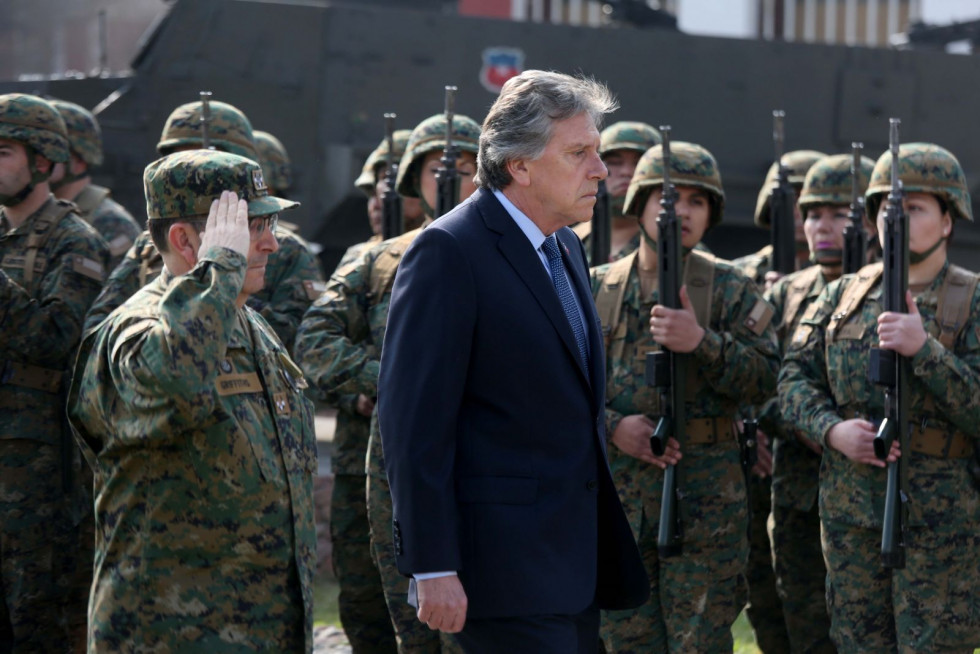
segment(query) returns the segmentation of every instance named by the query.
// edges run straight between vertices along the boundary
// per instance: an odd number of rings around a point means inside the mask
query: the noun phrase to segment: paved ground
[[[314,645],[313,650],[314,654],[351,654],[352,650],[342,630],[336,627],[330,626],[326,627],[316,627],[314,630]]]

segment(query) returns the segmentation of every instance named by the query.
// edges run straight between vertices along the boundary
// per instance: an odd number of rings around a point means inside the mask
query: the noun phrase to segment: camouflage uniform
[[[113,271],[141,231],[140,226],[127,210],[111,198],[109,189],[89,183],[71,200],[76,205],[82,218],[96,229],[109,246],[110,257],[108,271]],[[58,109],[67,126],[71,151],[85,162],[88,167],[80,177],[87,177],[91,169],[102,164],[103,158],[101,131],[93,115],[82,107],[73,103],[57,100],[51,102]],[[67,163],[65,175],[59,182],[59,187],[78,178],[70,174]]]
[[[14,229],[0,206],[0,435],[0,583],[3,609],[0,618],[0,640],[6,652],[65,652],[68,635],[64,612],[69,587],[67,574],[74,569],[72,535],[80,507],[72,487],[74,448],[63,423],[64,374],[77,345],[84,313],[98,292],[104,278],[108,252],[102,239],[74,212],[71,204],[49,197],[40,208]],[[69,156],[66,127],[55,108],[39,98],[20,94],[0,95],[0,137],[24,144],[32,170],[32,187],[44,182],[47,176],[32,165],[38,154],[53,162],[66,162]],[[20,202],[3,197],[3,205],[14,206]]]
[[[817,503],[820,456],[798,441],[803,437],[794,425],[781,421],[777,397],[771,397],[759,416],[760,426],[771,438],[773,457],[772,494],[772,517],[769,524],[777,591],[783,604],[786,627],[793,652],[835,652],[829,637],[829,619],[825,598],[825,570],[820,545],[820,530]],[[807,308],[819,295],[828,282],[821,266],[813,266],[781,278],[766,294],[766,299],[774,306],[780,344],[783,350]],[[809,169],[798,201],[805,221],[808,209],[824,205],[847,207],[851,201],[852,183],[852,155],[842,154],[822,158]],[[864,156],[857,184],[862,194],[866,187],[874,162]],[[829,253],[828,266],[841,266],[841,252]]]
[[[663,478],[661,469],[609,447],[609,465],[651,578],[651,599],[637,611],[603,612],[602,637],[608,652],[719,652],[732,650],[731,626],[745,602],[744,568],[748,551],[746,493],[739,448],[732,427],[738,403],[763,399],[773,393],[778,360],[770,309],[755,286],[728,263],[693,250],[687,257],[685,281],[705,336],[688,358],[687,435],[678,469],[683,497],[681,508],[684,526],[682,555],[660,560],[657,545]],[[643,298],[637,266],[638,252],[623,260],[592,269],[594,294],[607,335],[606,433],[612,435],[623,417],[638,414],[655,416],[661,413],[659,392],[644,383],[645,353],[658,350],[649,330],[649,315],[657,300],[656,290],[650,298]],[[713,196],[712,225],[721,221],[724,197],[714,158],[703,148],[680,142],[673,144],[671,177],[678,185],[702,187]],[[650,149],[641,160],[626,197],[627,212],[639,216],[652,188],[663,184],[660,146]],[[615,282],[622,295],[621,303],[608,305],[606,294]]]
[[[789,651],[791,647],[785,621],[785,612],[777,590],[767,524],[771,509],[771,479],[749,475],[750,517],[750,555],[746,574],[749,588],[749,601],[746,608],[747,615],[754,629],[760,650],[768,654]],[[757,252],[732,260],[733,265],[750,278],[761,288],[765,288],[765,274],[772,270],[773,245],[766,245]],[[811,150],[785,152],[780,162],[788,168],[789,183],[798,195],[803,184],[807,170],[819,159],[827,155]],[[766,229],[770,229],[770,202],[771,192],[778,182],[778,168],[774,162],[770,167],[758,195],[754,218],[756,225]],[[803,243],[797,243],[798,248],[807,246]],[[747,418],[751,412],[743,411]]]
[[[306,241],[281,223],[276,235],[280,249],[269,257],[263,290],[248,298],[248,305],[258,312],[272,326],[280,340],[290,349],[300,321],[307,308],[326,287],[318,259]],[[110,276],[86,318],[85,325],[86,330],[95,326],[143,286],[156,278],[162,267],[162,259],[154,246],[147,231],[140,234],[121,262]],[[258,161],[259,156],[254,143],[252,130],[247,118],[236,107],[220,102],[211,102],[210,139],[215,148]],[[178,148],[202,145],[199,120],[201,107],[198,102],[179,106],[169,117],[157,148],[161,154],[168,154]]]
[[[886,471],[853,462],[824,442],[828,430],[843,419],[861,416],[873,421],[883,416],[883,391],[868,381],[869,349],[877,344],[876,321],[882,310],[881,266],[879,262],[829,284],[802,317],[789,344],[778,386],[783,420],[797,425],[804,435],[824,447],[820,473],[819,508],[824,556],[828,567],[827,601],[831,616],[831,635],[840,652],[883,651],[971,651],[980,640],[980,571],[976,564],[980,543],[980,493],[968,473],[980,416],[980,331],[980,287],[950,306],[939,307],[940,296],[948,296],[944,284],[957,273],[948,263],[915,300],[928,336],[924,347],[909,360],[910,427],[901,452],[907,464],[908,525],[905,536],[906,568],[890,570],[880,566],[881,523]],[[953,218],[971,219],[969,195],[961,168],[951,153],[931,144],[910,144],[900,147],[899,170],[906,191],[930,192],[945,200]],[[890,154],[886,153],[876,164],[867,193],[869,215],[874,215],[889,184]],[[940,329],[940,315],[946,327],[951,327],[949,309],[964,309],[961,331]]]
[[[650,148],[662,142],[662,137],[656,129],[646,123],[634,121],[619,121],[603,129],[600,135],[599,155],[603,158],[612,151],[625,150],[637,151],[641,155]],[[573,230],[583,242],[589,266],[596,265],[591,260],[592,253],[591,246],[591,221],[577,224]],[[618,260],[637,250],[640,246],[641,236],[637,232],[620,251],[610,253],[610,262]],[[625,196],[617,197],[609,196],[611,218],[623,217],[623,212]]]
[[[305,380],[268,324],[252,309],[235,305],[245,274],[246,258],[228,248],[210,247],[189,273],[177,277],[166,270],[82,341],[67,409],[77,440],[96,474],[96,539],[95,580],[90,603],[89,651],[311,651],[312,647],[312,582],[316,564],[312,490],[316,456],[311,403],[304,395]],[[144,175],[149,220],[181,216],[185,212],[206,209],[222,190],[233,190],[248,201],[250,217],[270,215],[296,204],[268,196],[258,164],[233,154],[201,150],[171,155],[149,165]]]
[[[308,311],[299,330],[296,343],[296,356],[318,392],[376,397],[379,363],[394,276],[401,256],[421,230],[417,229],[383,242],[367,251],[353,263],[338,268],[328,283],[327,291]],[[366,453],[367,493],[367,519],[370,525],[371,554],[380,574],[400,653],[440,651],[455,651],[459,651],[454,639],[446,634],[438,635],[417,619],[414,608],[407,604],[408,579],[397,571],[391,531],[392,509],[376,415],[372,418],[369,441],[335,442],[335,448],[363,461]],[[418,197],[418,166],[426,153],[445,148],[445,118],[441,114],[422,121],[413,131],[400,165],[397,189],[401,195]],[[480,127],[471,118],[455,115],[453,139],[462,151],[477,152]]]

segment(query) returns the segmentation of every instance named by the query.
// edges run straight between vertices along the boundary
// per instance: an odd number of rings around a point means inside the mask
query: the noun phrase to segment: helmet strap
[[[37,169],[35,152],[32,147],[25,147],[28,163],[29,170],[31,174],[30,180],[21,190],[14,194],[0,194],[0,205],[11,207],[19,205],[31,194],[38,184],[46,180],[50,175],[50,173],[42,173]]]
[[[641,219],[638,219],[638,223],[641,234],[643,240],[654,252],[658,252],[658,242],[652,238],[646,229]],[[692,248],[688,248],[682,244],[681,248],[682,250],[682,256],[685,257],[691,252]]]
[[[69,161],[64,163],[64,174],[62,178],[55,182],[49,182],[52,191],[56,191],[61,188],[81,179],[89,177],[91,173],[86,169],[77,174],[71,172],[71,158]]]
[[[939,238],[935,244],[922,253],[909,252],[909,260],[910,264],[918,264],[925,260],[935,252],[948,238],[944,236]]]
[[[434,218],[434,208],[428,204],[422,192],[420,176],[416,174],[417,175],[413,175],[413,187],[420,201],[423,212],[426,218],[430,219],[430,220]]]

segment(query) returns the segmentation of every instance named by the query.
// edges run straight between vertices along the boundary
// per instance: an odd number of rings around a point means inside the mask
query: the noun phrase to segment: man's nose
[[[599,180],[605,180],[608,176],[608,169],[597,152],[594,155],[592,177],[593,177]]]
[[[279,248],[279,244],[277,238],[273,232],[273,230],[267,228],[262,233],[257,245],[259,251],[267,253],[275,253]]]

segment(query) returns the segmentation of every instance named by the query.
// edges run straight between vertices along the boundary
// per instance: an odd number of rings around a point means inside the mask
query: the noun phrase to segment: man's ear
[[[168,243],[170,250],[179,256],[186,262],[189,267],[193,267],[197,262],[200,240],[199,236],[192,226],[186,223],[178,222],[171,225],[168,231]]]
[[[505,167],[512,178],[519,186],[530,186],[530,172],[527,164],[527,160],[523,159],[508,160]]]
[[[73,152],[70,154],[70,167],[69,169],[72,175],[83,175],[88,174],[88,164],[79,156]]]

